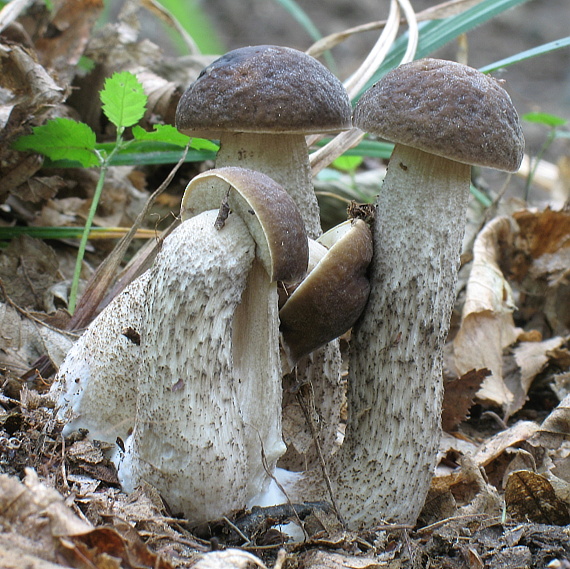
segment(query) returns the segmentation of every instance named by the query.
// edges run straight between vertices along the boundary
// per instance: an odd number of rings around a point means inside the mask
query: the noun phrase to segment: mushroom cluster
[[[313,241],[321,232],[308,162],[305,134],[341,130],[350,126],[350,106],[342,85],[310,57],[287,48],[260,46],[233,51],[207,67],[180,100],[176,125],[186,133],[220,139],[216,168],[191,179],[182,201],[182,225],[166,239],[154,265],[107,307],[70,351],[53,388],[59,399],[59,415],[68,422],[67,429],[88,428],[93,436],[113,443],[117,437],[127,442],[114,456],[124,488],[130,490],[143,481],[154,484],[172,508],[198,523],[253,503],[265,492],[284,449],[281,430],[282,373],[354,325],[351,341],[348,389],[348,421],[344,443],[329,460],[330,477],[340,513],[352,528],[385,520],[414,524],[427,492],[437,457],[442,393],[442,354],[455,295],[456,276],[470,185],[471,164],[515,172],[521,162],[524,143],[518,116],[501,83],[465,65],[430,58],[394,69],[360,98],[354,113],[355,126],[396,143],[377,204],[373,232],[363,220],[353,220]],[[324,498],[321,475],[312,470],[292,484],[292,499]],[[277,282],[283,283],[280,301]]]

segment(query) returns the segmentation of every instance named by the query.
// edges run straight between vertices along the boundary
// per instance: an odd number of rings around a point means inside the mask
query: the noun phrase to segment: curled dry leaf
[[[538,429],[538,425],[531,421],[519,421],[511,427],[493,436],[485,441],[473,458],[476,464],[481,467],[485,467],[500,456],[506,449],[528,439],[534,435]]]
[[[491,372],[478,393],[479,398],[500,406],[508,405],[513,399],[512,394],[503,382],[503,349],[511,344],[517,339],[518,331],[514,324],[513,315],[515,305],[511,287],[503,275],[499,265],[502,247],[512,243],[517,230],[513,221],[507,217],[498,217],[488,223],[478,236],[473,246],[473,265],[467,286],[466,298],[463,310],[461,325],[453,344],[456,368],[461,375],[472,369],[488,368]]]
[[[555,409],[550,414],[539,427],[529,442],[534,445],[552,449],[558,449],[563,442],[570,440],[570,395],[565,397]]]

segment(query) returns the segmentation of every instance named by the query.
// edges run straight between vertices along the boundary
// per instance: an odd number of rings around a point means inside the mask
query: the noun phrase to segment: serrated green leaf
[[[84,167],[99,166],[99,160],[95,151],[96,137],[94,132],[88,125],[65,118],[57,118],[49,121],[44,125],[33,128],[33,134],[20,137],[12,146],[15,150],[36,152],[44,155],[53,160],[65,159],[79,162]]]
[[[153,131],[147,131],[139,126],[134,126],[132,132],[134,139],[140,141],[146,141],[163,142],[178,145],[176,146],[185,147],[188,143],[190,137],[179,132],[176,128],[171,125],[166,125],[156,124]]]
[[[550,127],[563,126],[568,122],[566,120],[558,116],[552,114],[540,112],[532,112],[525,114],[520,118],[528,122],[543,124]]]
[[[104,89],[100,92],[100,97],[103,104],[103,111],[109,120],[120,130],[138,123],[144,114],[147,97],[140,82],[138,80],[136,76],[129,72],[117,72],[111,77],[106,79]]]

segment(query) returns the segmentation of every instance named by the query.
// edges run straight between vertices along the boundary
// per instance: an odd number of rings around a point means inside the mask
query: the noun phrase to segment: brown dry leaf
[[[505,500],[508,513],[518,521],[531,521],[537,523],[563,526],[570,524],[570,515],[567,505],[558,499],[549,481],[542,476],[533,472],[524,470],[511,473],[508,479],[505,490]]]
[[[484,467],[496,459],[508,448],[516,445],[531,438],[537,431],[539,427],[536,423],[529,421],[518,421],[511,427],[501,432],[486,440],[481,446],[473,458],[476,464]]]
[[[512,349],[512,354],[504,358],[510,360],[510,365],[504,363],[504,383],[512,395],[512,399],[504,408],[505,413],[504,420],[512,415],[522,408],[526,401],[528,392],[534,379],[546,367],[550,360],[550,352],[561,347],[565,340],[561,336],[540,342],[521,342]]]
[[[503,381],[503,349],[515,342],[520,331],[514,326],[513,313],[515,306],[512,291],[499,266],[503,249],[511,244],[518,228],[509,217],[498,217],[487,224],[480,233],[475,241],[473,249],[473,264],[467,287],[466,298],[463,310],[461,326],[453,342],[456,369],[461,375],[473,369],[488,368],[492,374],[484,381],[477,397],[494,405],[505,406],[512,402],[513,396]]]
[[[23,315],[12,306],[8,304],[0,302],[0,364],[18,375],[25,372],[42,356],[47,356],[56,366],[60,365],[72,345],[74,336],[70,334],[60,332]]]
[[[55,562],[57,558],[58,537],[64,535],[77,535],[91,530],[91,526],[77,517],[65,504],[62,496],[55,490],[44,485],[33,470],[27,468],[24,483],[12,476],[0,475],[0,500],[1,534],[5,548],[14,549],[45,560]]]
[[[58,6],[49,23],[49,32],[36,41],[36,45],[41,61],[45,68],[55,71],[60,81],[70,85],[77,71],[77,65],[84,52],[94,26],[104,6],[103,0],[63,0]]]
[[[487,369],[482,369],[478,370],[472,370],[459,377],[446,382],[443,401],[442,418],[442,429],[447,432],[451,431],[467,418],[469,410],[473,404],[473,400],[483,381],[491,372]]]
[[[93,568],[104,569],[172,569],[171,563],[150,551],[140,538],[134,529],[123,523],[123,528],[126,533],[122,535],[117,529],[110,527],[99,527],[80,535],[62,538],[61,543],[62,547],[61,551],[65,558],[73,567],[89,569]]]
[[[0,257],[0,278],[3,283],[4,289],[11,301],[22,308],[41,310],[45,309],[44,297],[48,289],[54,284],[62,279],[59,269],[59,261],[53,249],[43,241],[28,236],[22,235],[10,241],[8,246]]]
[[[529,441],[533,445],[551,449],[558,449],[563,442],[570,440],[570,395],[563,399],[560,403],[549,415],[543,422]]]
[[[26,132],[31,116],[38,124],[52,108],[64,100],[65,95],[63,90],[37,61],[34,54],[29,50],[19,45],[0,43],[0,176],[2,183],[0,190],[0,202],[4,202],[8,194],[16,190],[41,167],[43,159],[36,155],[27,155],[10,149],[11,142]]]

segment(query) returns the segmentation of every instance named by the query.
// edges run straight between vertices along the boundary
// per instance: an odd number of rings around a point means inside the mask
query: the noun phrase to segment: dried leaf
[[[482,369],[478,370],[472,370],[459,377],[446,382],[443,401],[442,420],[442,429],[447,432],[451,431],[467,418],[469,410],[473,404],[473,400],[483,381],[491,372],[487,369]]]
[[[37,40],[36,47],[40,55],[42,64],[47,68],[52,69],[61,80],[70,84],[77,72],[77,65],[84,52],[90,38],[91,32],[104,6],[103,0],[65,0],[59,3],[50,23],[51,33]]]
[[[67,561],[75,567],[96,567],[102,569],[120,569],[124,567],[142,569],[172,569],[172,565],[164,559],[150,551],[140,538],[134,529],[126,524],[122,524],[124,535],[112,527],[99,527],[81,535],[70,538],[61,539],[62,552]]]
[[[484,442],[473,458],[477,465],[482,466],[486,466],[492,461],[498,458],[506,449],[530,438],[539,428],[536,423],[529,421],[519,421],[509,428],[495,435]]]
[[[543,422],[529,442],[534,445],[552,449],[558,449],[563,441],[570,441],[570,395],[565,397]]]
[[[514,397],[503,381],[503,349],[515,342],[519,332],[515,326],[512,313],[515,307],[512,291],[499,266],[503,248],[513,241],[517,228],[509,217],[498,217],[486,225],[475,241],[473,251],[473,265],[467,286],[466,298],[463,310],[461,326],[453,342],[455,366],[459,373],[465,373],[470,370],[486,368],[491,370],[491,375],[486,379],[477,395],[481,399],[500,406],[507,406]]]
[[[361,557],[345,555],[328,551],[312,550],[302,556],[302,567],[305,569],[377,569],[381,567],[385,567],[385,563],[380,563],[376,560],[372,558]]]
[[[66,507],[62,496],[55,490],[44,485],[33,470],[28,468],[26,472],[26,477],[23,483],[15,477],[0,474],[0,526],[2,530],[2,537],[7,539],[9,546],[31,555],[35,555],[43,559],[55,562],[57,558],[56,553],[57,540],[53,536],[80,534],[90,530],[90,526],[75,515],[70,509]]]
[[[511,360],[511,365],[504,364],[504,382],[512,395],[512,399],[505,407],[504,419],[507,419],[523,407],[527,399],[527,395],[532,383],[536,377],[547,365],[550,359],[549,352],[560,347],[564,342],[564,338],[556,337],[542,342],[522,342],[513,348],[512,355],[506,357]]]
[[[513,473],[509,476],[505,490],[505,501],[509,514],[519,521],[526,521],[530,520],[536,523],[560,525],[570,525],[570,514],[565,503],[558,499],[549,481],[542,476],[533,472],[522,470]]]

